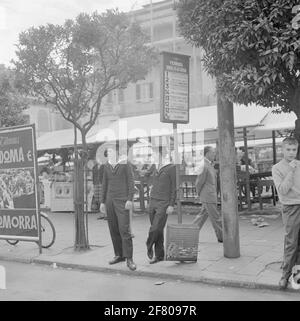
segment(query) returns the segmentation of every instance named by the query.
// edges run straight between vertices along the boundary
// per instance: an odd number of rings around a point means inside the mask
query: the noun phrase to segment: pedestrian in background
[[[288,285],[288,280],[292,273],[292,269],[294,265],[300,265],[300,162],[296,158],[298,147],[298,141],[294,138],[284,138],[282,143],[283,159],[278,163],[272,167],[272,175],[276,189],[277,189],[279,200],[283,205],[282,210],[282,217],[285,231],[284,242],[284,255],[282,269],[283,269],[282,276],[279,282],[279,289],[286,289]]]
[[[107,212],[108,224],[114,249],[115,257],[108,264],[115,264],[126,260],[126,264],[131,271],[136,270],[136,266],[133,260],[133,246],[130,228],[130,211],[133,205],[132,203],[134,192],[134,181],[131,168],[126,159],[121,160],[117,162],[118,155],[114,147],[107,149],[108,162],[104,165],[104,170],[100,211]]]
[[[94,192],[92,202],[92,210],[97,212],[100,211],[100,200],[101,196],[102,184],[104,169],[104,164],[100,164],[97,160],[96,163],[93,168],[92,171],[92,175]],[[96,219],[106,219],[106,214],[100,212],[100,216]]]
[[[197,192],[200,198],[200,202],[202,203],[202,207],[200,213],[196,217],[193,222],[195,224],[201,229],[209,216],[217,238],[218,242],[222,243],[223,241],[222,222],[221,215],[217,208],[217,174],[214,168],[213,162],[215,158],[215,151],[213,147],[209,146],[204,146],[204,157],[202,166],[200,168],[200,172],[197,178],[195,183]]]

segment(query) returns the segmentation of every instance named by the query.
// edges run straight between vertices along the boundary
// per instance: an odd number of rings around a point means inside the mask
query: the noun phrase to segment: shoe
[[[279,282],[279,289],[281,290],[285,290],[287,288],[288,284],[288,279],[290,279],[286,276],[282,276]]]
[[[151,247],[152,248],[148,248],[147,253],[148,258],[151,260],[153,257],[153,248]]]
[[[219,244],[220,243],[223,243],[223,240],[218,239]]]
[[[109,261],[110,266],[111,265],[121,262],[125,261],[125,258],[119,256],[115,256],[111,261]]]
[[[104,218],[104,217],[98,217],[97,220],[105,219]]]
[[[152,264],[154,264],[164,260],[165,259],[161,258],[153,257],[155,258],[151,259],[149,263]]]
[[[132,271],[136,270],[136,265],[133,261],[132,259],[127,259],[127,262],[126,262],[129,269]]]

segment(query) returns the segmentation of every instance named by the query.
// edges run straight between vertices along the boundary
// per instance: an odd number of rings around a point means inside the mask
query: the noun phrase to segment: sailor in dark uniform
[[[164,228],[166,224],[168,215],[174,211],[174,205],[176,197],[176,166],[170,162],[168,155],[165,155],[165,157],[161,156],[162,159],[160,164],[156,165],[156,169],[151,168],[153,183],[152,188],[150,193],[149,214],[151,226],[150,227],[146,244],[147,246],[147,254],[150,260],[150,265],[158,262],[164,260]],[[154,246],[154,252],[152,251]]]
[[[127,159],[117,162],[116,159],[117,154],[114,148],[107,148],[108,161],[104,167],[102,186],[102,193],[100,211],[107,213],[108,224],[113,245],[115,254],[115,257],[108,264],[115,264],[126,260],[127,265],[130,270],[135,270],[136,266],[133,260],[133,250],[132,237],[130,229],[130,218],[129,213],[133,206],[132,202],[134,193],[134,182],[131,165],[127,161]]]

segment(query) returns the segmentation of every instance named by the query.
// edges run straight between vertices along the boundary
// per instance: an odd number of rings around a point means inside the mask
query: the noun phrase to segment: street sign
[[[0,239],[11,239],[33,241],[40,241],[39,234],[40,220],[39,213],[38,184],[35,135],[35,128],[32,124],[31,126],[23,126],[8,128],[4,128],[0,130]]]
[[[168,52],[161,52],[161,71],[161,106],[160,121],[167,123],[189,123],[189,60],[190,56]]]

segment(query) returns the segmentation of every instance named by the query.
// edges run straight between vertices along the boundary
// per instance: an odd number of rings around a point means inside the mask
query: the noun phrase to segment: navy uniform
[[[169,164],[162,167],[158,172],[156,168],[152,170],[153,176],[153,184],[150,195],[149,214],[151,226],[149,230],[147,242],[146,241],[147,249],[147,254],[150,260],[151,259],[150,263],[155,263],[164,259],[164,229],[167,219],[167,208],[174,205],[176,197],[176,168],[174,164]],[[154,247],[154,252],[155,256],[153,259],[153,245]]]
[[[130,223],[129,210],[125,209],[125,205],[127,201],[132,201],[134,193],[134,181],[131,166],[125,160],[114,167],[109,163],[105,164],[104,169],[102,185],[102,195],[101,202],[106,205],[107,219],[115,254],[115,258],[108,263],[113,264],[127,260],[128,267],[132,270],[136,268],[132,260],[133,254],[133,250],[132,237],[130,231]]]

